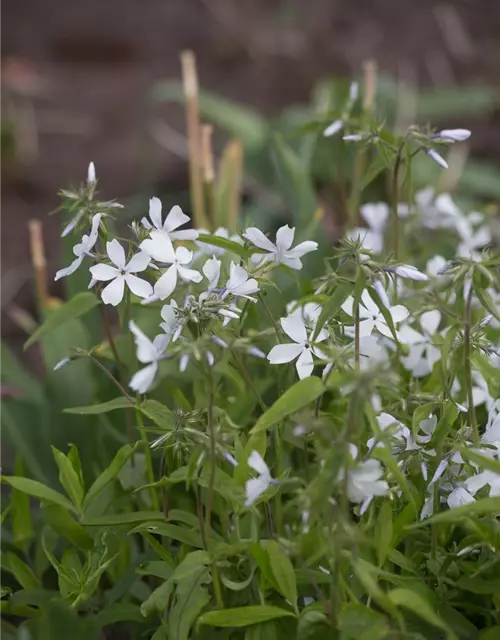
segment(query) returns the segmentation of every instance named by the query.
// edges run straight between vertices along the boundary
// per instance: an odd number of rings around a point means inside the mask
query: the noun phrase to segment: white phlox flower
[[[164,305],[161,310],[161,316],[163,321],[160,326],[168,337],[174,342],[177,340],[182,329],[182,325],[179,321],[178,316],[178,307],[176,301],[172,300],[169,305]]]
[[[190,221],[190,217],[183,213],[182,209],[178,205],[172,206],[163,223],[162,218],[162,204],[159,198],[154,197],[149,200],[149,217],[152,223],[152,225],[146,217],[142,217],[141,224],[148,230],[154,229],[167,235],[172,241],[177,240],[195,240],[198,236],[198,231],[191,229],[177,231],[178,228],[186,224]]]
[[[437,163],[437,164],[446,169],[448,169],[449,166],[445,159],[434,149],[428,149],[427,151],[427,155]]]
[[[276,244],[272,243],[260,230],[255,227],[249,227],[242,236],[254,245],[266,253],[257,253],[252,255],[252,261],[256,263],[262,260],[273,261],[276,265],[283,264],[289,267],[298,270],[302,268],[302,263],[300,259],[306,254],[317,249],[319,245],[313,241],[305,241],[293,248],[292,247],[295,232],[295,228],[290,228],[287,224],[279,229],[276,234]]]
[[[167,269],[156,282],[154,286],[154,295],[162,301],[172,294],[176,288],[178,276],[183,280],[198,283],[202,280],[202,275],[197,271],[186,267],[191,263],[193,256],[193,252],[182,246],[174,249],[172,242],[168,235],[155,229],[151,233],[149,238],[145,240],[140,244],[140,248],[153,259],[161,263],[170,265]]]
[[[286,310],[289,316],[292,315],[298,315],[308,329],[314,328],[322,311],[322,306],[313,302],[309,302],[299,306],[296,301],[292,301],[286,305]]]
[[[58,271],[57,272],[54,279],[56,281],[63,277],[67,277],[76,271],[81,265],[86,256],[92,257],[91,252],[97,242],[99,226],[102,214],[93,215],[91,229],[89,235],[83,235],[80,243],[73,246],[73,252],[76,258],[69,266]]]
[[[158,362],[164,357],[164,353],[170,341],[170,336],[163,334],[156,336],[152,342],[137,326],[134,321],[129,321],[129,328],[133,335],[136,346],[137,359],[147,366],[135,373],[129,383],[130,388],[137,392],[142,394],[147,392],[153,383],[158,369]]]
[[[356,503],[363,503],[361,511],[364,513],[368,507],[373,497],[386,495],[389,489],[389,485],[385,480],[381,479],[383,475],[383,470],[379,461],[374,459],[370,459],[366,461],[358,463],[352,468],[347,470],[347,494],[350,501]]]
[[[456,508],[462,506],[475,502],[475,498],[464,487],[458,486],[453,489],[453,491],[447,496],[447,503],[450,509]]]
[[[427,275],[432,278],[436,278],[443,277],[443,272],[448,263],[448,262],[443,256],[437,255],[427,261],[425,270]]]
[[[439,139],[449,143],[459,142],[467,140],[471,135],[471,131],[467,129],[462,129],[445,129],[438,132],[432,136],[435,139]]]
[[[407,264],[403,264],[395,267],[390,267],[385,269],[385,270],[393,273],[403,278],[410,279],[418,281],[428,281],[429,277],[424,273],[420,271],[415,267]]]
[[[490,470],[486,470],[466,479],[464,484],[469,493],[474,496],[479,490],[488,485],[490,486],[489,497],[495,497],[500,496],[500,474]]]
[[[367,289],[362,292],[359,308],[359,315],[360,319],[359,326],[359,336],[363,337],[371,335],[374,329],[386,337],[392,338],[393,335],[380,310],[371,297]],[[395,325],[405,320],[409,314],[408,310],[402,304],[388,307],[388,311]],[[344,312],[354,319],[354,298],[350,295],[341,307]],[[354,335],[354,327],[348,327],[348,335]]]
[[[461,241],[458,246],[456,253],[457,257],[461,257],[479,261],[481,258],[480,250],[492,243],[492,236],[490,227],[485,225],[476,230],[465,217],[461,225],[457,228]]]
[[[314,370],[313,354],[320,358],[325,358],[325,356],[315,344],[322,342],[328,338],[328,333],[324,328],[320,331],[313,344],[311,340],[315,330],[310,331],[308,336],[306,327],[300,316],[293,314],[280,319],[280,323],[283,330],[291,339],[294,343],[278,344],[272,348],[267,357],[268,361],[272,364],[281,364],[290,362],[297,359],[296,368],[299,378],[302,379],[310,376]]]
[[[432,338],[437,334],[439,325],[441,321],[441,313],[437,310],[433,310],[425,312],[420,316],[419,321],[422,333],[408,326],[404,326],[400,328],[398,333],[400,341],[409,346],[409,355],[401,357],[401,361],[404,367],[411,372],[414,377],[419,378],[428,375],[432,370],[436,362],[440,360],[441,352],[439,348],[432,344]]]
[[[400,442],[404,442],[410,435],[410,431],[405,425],[390,414],[383,412],[376,417],[377,422],[379,427],[382,432],[388,432],[392,438]],[[375,437],[368,439],[367,445],[370,452],[375,446],[380,447],[384,446],[383,442],[382,442]],[[400,447],[396,445],[394,448],[395,451],[399,451]]]
[[[142,298],[147,298],[153,294],[153,288],[150,283],[132,274],[144,271],[148,266],[150,262],[150,258],[145,252],[140,252],[132,256],[127,265],[126,258],[124,249],[116,239],[106,243],[106,248],[108,256],[114,266],[100,263],[90,268],[91,276],[98,281],[111,281],[102,291],[101,296],[104,303],[116,306],[122,301],[126,284],[132,293]]]
[[[260,454],[255,450],[249,455],[248,462],[248,466],[255,471],[259,475],[255,478],[248,479],[245,485],[245,491],[246,497],[245,506],[250,507],[267,489],[270,485],[277,482],[277,481],[272,478],[270,470]]]
[[[234,262],[231,262],[230,267],[230,276],[225,285],[221,297],[224,300],[227,296],[231,295],[237,298],[241,297],[256,303],[256,299],[250,295],[259,292],[259,286],[257,282],[254,278],[249,278],[248,273],[244,268]]]
[[[347,233],[347,237],[361,242],[363,248],[374,253],[379,254],[383,251],[384,245],[384,232],[387,225],[389,214],[389,208],[386,203],[381,202],[377,203],[368,203],[363,205],[360,209],[360,214],[367,225],[367,228],[363,227],[357,227]]]
[[[323,134],[324,137],[328,137],[332,136],[336,134],[344,127],[344,121],[339,119],[334,121],[324,129]]]

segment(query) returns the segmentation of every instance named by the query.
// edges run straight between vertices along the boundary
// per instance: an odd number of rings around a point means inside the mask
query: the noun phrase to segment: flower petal
[[[188,229],[179,231],[169,232],[170,239],[172,240],[186,241],[185,240],[193,241],[197,239],[199,235],[199,231],[192,229]],[[206,245],[207,247],[210,245]]]
[[[110,282],[102,291],[101,295],[102,299],[105,304],[111,304],[112,306],[116,306],[122,301],[124,293],[125,281],[124,276],[120,275]]]
[[[149,265],[151,261],[150,257],[145,251],[141,251],[134,255],[126,266],[125,271],[128,273],[135,273],[144,271]]]
[[[171,208],[171,209],[166,218],[165,222],[163,226],[164,230],[169,232],[174,230],[190,221],[190,217],[184,214],[180,206],[176,205]]]
[[[390,314],[394,323],[398,323],[405,320],[409,315],[409,311],[402,305],[396,305],[389,308]]]
[[[181,246],[176,249],[175,254],[176,260],[178,264],[185,265],[189,264],[193,258],[193,252],[187,249],[186,247]]]
[[[164,300],[172,294],[175,289],[177,282],[177,267],[173,265],[167,269],[167,270],[157,281],[154,286],[154,293],[160,300]]]
[[[317,250],[318,246],[318,243],[313,241],[304,241],[295,247],[287,251],[286,252],[285,257],[292,259],[299,258],[308,253]]]
[[[290,228],[287,224],[278,229],[276,236],[276,246],[281,253],[285,252],[290,248],[293,243],[295,231],[295,228]]]
[[[249,507],[265,492],[269,485],[269,479],[265,476],[260,476],[257,478],[253,478],[248,480],[245,485],[245,491],[246,497],[245,506]]]
[[[120,269],[124,269],[126,259],[125,252],[118,240],[114,239],[111,241],[106,243],[106,247],[107,253],[112,263],[116,265]]]
[[[259,229],[254,227],[246,228],[246,231],[242,235],[253,244],[259,248],[272,253],[276,253],[277,248]]]
[[[380,314],[380,311],[377,305],[373,300],[370,295],[367,289],[362,292],[361,299],[362,304],[366,309],[370,315],[374,315],[376,316]],[[360,309],[360,317],[368,317],[364,313],[362,307]]]
[[[359,334],[360,338],[367,337],[371,335],[377,323],[371,318],[366,318],[368,319],[361,320],[359,324]],[[378,324],[377,327],[378,329]]]
[[[272,364],[281,364],[291,362],[301,354],[303,349],[302,345],[291,343],[287,343],[274,346],[269,353],[267,357],[268,361]]]
[[[144,394],[149,390],[153,383],[157,372],[158,366],[157,362],[154,362],[140,370],[134,374],[129,383],[130,388],[138,393]]]
[[[253,450],[250,454],[247,461],[248,466],[255,471],[260,475],[265,475],[270,477],[270,471],[261,454],[257,451]]]
[[[423,313],[420,317],[420,324],[422,328],[428,335],[433,336],[436,332],[438,328],[441,321],[441,313],[437,310],[432,310]]]
[[[97,264],[89,268],[89,270],[92,276],[95,280],[102,281],[107,281],[116,278],[121,275],[119,269],[110,265],[102,264]]]
[[[134,337],[134,341],[136,346],[136,358],[142,363],[149,363],[157,359],[158,353],[152,342],[139,328],[134,321],[129,321],[129,328]]]
[[[214,256],[212,258],[207,260],[204,265],[202,269],[203,273],[209,282],[208,289],[210,291],[216,287],[218,283],[220,276],[221,265],[221,261]]]
[[[154,197],[149,200],[149,216],[155,228],[161,231],[163,227],[162,222],[162,204],[160,198]]]
[[[344,124],[342,120],[337,120],[333,122],[323,131],[323,136],[325,137],[329,137],[334,135],[340,131],[343,128]]]
[[[299,378],[302,379],[309,377],[312,373],[314,368],[313,357],[311,350],[306,348],[302,352],[296,363],[296,368]]]
[[[360,208],[360,213],[363,220],[367,223],[371,230],[380,233],[386,226],[389,214],[389,208],[387,204],[382,202],[377,203],[367,203]]]
[[[143,279],[131,274],[125,275],[125,280],[129,288],[133,294],[141,298],[145,299],[150,297],[153,293],[153,288],[151,284],[147,281]]]
[[[80,211],[74,216],[70,222],[66,225],[61,234],[61,237],[66,237],[78,224],[83,215],[83,211]]]
[[[300,344],[304,344],[307,340],[306,328],[300,315],[294,314],[280,319],[280,323],[283,330],[293,341]]]
[[[178,264],[177,270],[180,277],[184,280],[191,281],[197,283],[201,282],[202,276],[198,271],[179,265]]]
[[[159,262],[164,263],[172,263],[176,261],[176,255],[172,243],[167,233],[155,229],[151,233],[149,238],[143,241],[140,245],[140,249],[146,252],[150,257]]]
[[[84,256],[83,254],[77,258],[67,267],[57,271],[54,280],[56,281],[63,277],[67,277],[73,273],[79,268],[83,261]]]

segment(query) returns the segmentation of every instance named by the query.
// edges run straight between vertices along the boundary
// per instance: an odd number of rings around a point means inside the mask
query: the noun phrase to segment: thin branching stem
[[[479,448],[479,433],[475,410],[473,394],[472,366],[471,361],[471,314],[473,294],[473,288],[471,283],[466,302],[465,319],[464,344],[464,361],[468,403],[468,409],[469,421],[473,431],[474,446]]]

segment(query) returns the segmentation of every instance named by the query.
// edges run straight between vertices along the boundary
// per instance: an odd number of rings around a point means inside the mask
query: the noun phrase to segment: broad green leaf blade
[[[218,627],[230,627],[238,628],[252,625],[283,617],[295,617],[292,612],[278,607],[267,605],[255,606],[239,607],[216,611],[212,611],[202,615],[198,620],[197,626],[206,625]]]
[[[3,476],[2,480],[8,483],[14,488],[40,500],[53,503],[71,511],[75,510],[73,504],[62,494],[34,480],[13,476]]]
[[[405,608],[421,618],[430,624],[439,628],[447,632],[448,639],[455,637],[443,619],[437,614],[429,603],[418,593],[409,589],[396,589],[387,594],[392,603],[399,607]]]
[[[54,447],[52,447],[52,452],[59,470],[59,480],[66,492],[70,497],[77,508],[81,506],[84,494],[84,489],[79,476],[74,469],[70,460],[60,451]]]
[[[103,403],[80,407],[72,407],[64,409],[65,413],[84,415],[96,415],[109,412],[117,409],[130,408],[136,406],[125,397],[119,396]]]
[[[134,622],[139,623],[143,622],[143,618],[140,607],[129,602],[116,602],[107,605],[94,616],[94,620],[98,627],[101,628],[123,622]]]
[[[40,586],[38,579],[33,572],[33,570],[18,556],[14,553],[10,552],[2,553],[2,571],[6,571],[12,574],[16,580],[23,589],[36,589]]]
[[[244,258],[248,258],[249,250],[242,245],[236,242],[219,236],[203,234],[199,234],[197,241],[199,242],[220,248]]]
[[[141,412],[159,426],[170,431],[175,426],[176,418],[170,409],[165,405],[155,400],[148,399],[138,406],[138,407]]]
[[[149,524],[147,525],[154,525],[156,521],[164,521],[165,517],[162,512],[148,511],[136,511],[134,512],[118,513],[86,518],[82,519],[82,525],[87,526],[104,526],[109,527],[121,525],[135,525],[144,522]]]
[[[392,516],[392,505],[387,499],[383,503],[377,518],[376,538],[377,546],[377,557],[379,566],[382,567],[389,552],[391,547],[392,533],[393,529]]]
[[[44,518],[56,532],[77,547],[86,551],[92,550],[94,543],[93,538],[86,532],[84,528],[73,519],[67,510],[56,504],[46,504],[43,508]]]
[[[91,292],[85,292],[76,295],[76,296],[56,309],[50,312],[46,320],[30,337],[26,342],[24,348],[26,349],[42,338],[46,335],[68,322],[85,314],[95,307],[99,304],[99,299]]]
[[[119,449],[111,463],[94,482],[88,491],[83,501],[83,507],[85,511],[94,499],[104,488],[108,484],[116,477],[129,458],[133,453],[135,449],[138,445],[131,445],[127,444]]]
[[[132,534],[137,532],[141,533],[146,532],[168,538],[196,548],[202,549],[204,545],[200,533],[183,527],[162,522],[149,522],[143,518],[143,521],[131,531]]]
[[[270,566],[279,590],[284,597],[291,602],[298,615],[297,602],[297,589],[295,573],[291,561],[281,548],[275,541],[271,541],[266,548],[269,556]]]
[[[29,495],[14,488],[13,487],[11,495],[11,515],[12,541],[16,547],[26,550],[30,541],[35,535],[33,530],[31,510],[29,502]],[[16,457],[15,466],[15,475],[19,477],[24,477],[23,463],[21,457]]]
[[[263,414],[259,418],[257,423],[250,432],[253,434],[267,430],[288,416],[299,411],[317,399],[325,390],[323,383],[318,377],[312,376],[299,381],[293,385]]]

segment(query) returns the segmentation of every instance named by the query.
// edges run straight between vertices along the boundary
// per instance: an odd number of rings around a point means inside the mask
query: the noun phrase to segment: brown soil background
[[[500,3],[496,0],[437,1],[433,0],[151,0],[5,0],[2,9],[2,62],[22,58],[41,82],[33,100],[38,128],[38,149],[29,163],[4,163],[2,170],[2,310],[14,302],[33,311],[32,274],[29,262],[27,223],[32,217],[43,219],[50,274],[59,266],[58,238],[61,221],[47,214],[58,205],[57,190],[84,178],[89,159],[96,163],[102,196],[124,200],[139,189],[144,173],[144,148],[150,149],[148,159],[160,192],[186,184],[185,162],[150,139],[145,108],[146,94],[156,80],[179,77],[179,51],[189,47],[196,52],[201,86],[274,115],[285,105],[307,101],[314,82],[322,77],[358,75],[363,61],[373,57],[384,71],[409,78],[418,86],[439,86],[469,83],[499,84],[500,52]],[[452,123],[473,129],[472,152],[479,157],[498,158],[500,139],[499,115],[487,121]],[[184,134],[184,117],[179,106],[161,108],[162,119],[175,130]],[[3,322],[3,334],[12,345],[21,339],[9,319]],[[51,286],[52,294],[61,291]]]

